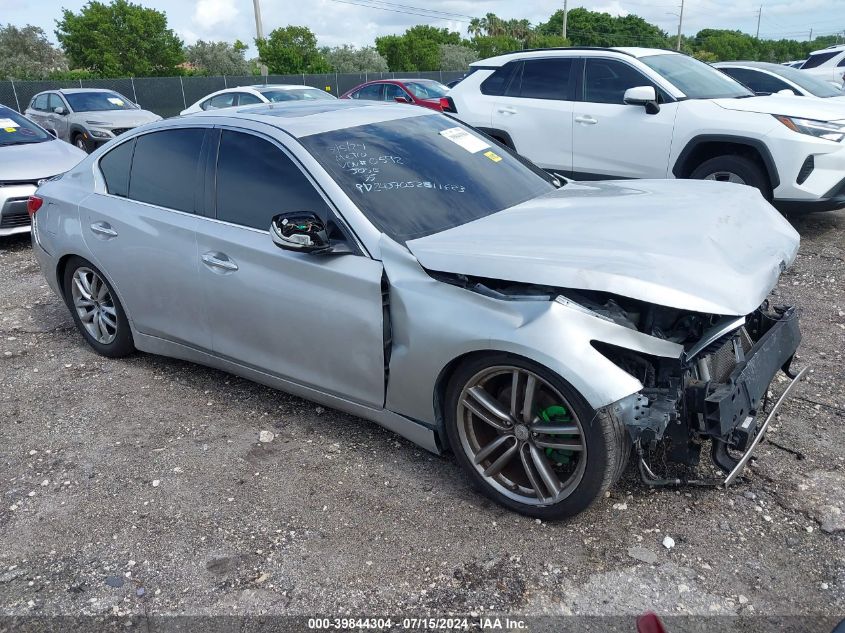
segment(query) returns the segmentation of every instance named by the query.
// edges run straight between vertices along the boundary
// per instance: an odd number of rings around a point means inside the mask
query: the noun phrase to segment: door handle
[[[498,112],[502,114],[516,114],[517,110],[513,108],[509,107],[503,107],[498,109]]]
[[[238,265],[224,254],[216,252],[209,252],[202,255],[202,262],[211,269],[229,272],[233,272],[238,270]]]
[[[105,239],[111,239],[117,237],[118,233],[106,222],[95,222],[90,225],[90,230],[96,235]]]
[[[598,122],[596,119],[589,115],[575,116],[575,122],[589,125],[593,125]]]

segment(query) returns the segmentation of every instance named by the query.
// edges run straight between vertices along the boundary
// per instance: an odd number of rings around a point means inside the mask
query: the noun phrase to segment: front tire
[[[118,358],[126,356],[134,352],[135,348],[129,323],[122,305],[113,289],[100,271],[89,262],[79,257],[74,257],[66,264],[63,280],[64,298],[77,327],[87,342],[98,353],[109,358]]]
[[[72,143],[78,148],[86,152],[87,153],[91,153],[92,149],[89,143],[81,133],[75,133],[72,139]]]
[[[772,189],[767,176],[763,169],[755,162],[743,156],[735,155],[722,155],[705,161],[695,168],[690,175],[691,179],[711,180],[743,184],[757,188],[767,200],[772,200]]]
[[[458,462],[468,475],[474,487],[499,504],[527,516],[549,520],[571,517],[587,509],[619,478],[626,464],[631,445],[623,424],[612,414],[594,411],[573,387],[551,371],[527,359],[505,354],[491,354],[471,359],[456,370],[447,388],[445,403],[445,423],[449,442]]]

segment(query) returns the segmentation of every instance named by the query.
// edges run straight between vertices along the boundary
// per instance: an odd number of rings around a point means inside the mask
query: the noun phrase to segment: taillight
[[[37,196],[30,196],[27,202],[27,210],[30,217],[34,216],[36,212],[40,209],[43,204],[43,199]]]
[[[455,113],[457,112],[453,99],[450,97],[441,97],[439,100],[439,104],[442,111],[446,112]]]

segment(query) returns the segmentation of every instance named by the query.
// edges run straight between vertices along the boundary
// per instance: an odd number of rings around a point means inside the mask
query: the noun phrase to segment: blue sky
[[[454,19],[438,19],[353,5],[341,0],[260,0],[265,31],[289,24],[306,25],[317,34],[320,45],[332,46],[345,43],[360,45],[370,44],[377,35],[400,33],[413,24],[424,23],[465,32],[467,16],[481,16],[490,11],[506,18],[528,18],[533,23],[544,21],[555,9],[562,8],[563,0],[391,0],[396,4],[448,12],[456,15]],[[684,33],[691,34],[705,27],[739,29],[753,34],[756,28],[758,7],[763,6],[760,33],[763,37],[806,39],[812,27],[814,34],[845,32],[845,0],[685,0]],[[171,26],[188,44],[200,39],[241,40],[251,45],[255,34],[252,0],[134,0],[142,5],[166,11]],[[54,41],[55,18],[59,17],[62,7],[76,11],[85,4],[85,0],[0,0],[0,24],[11,23],[17,25],[32,24],[42,27]],[[635,12],[673,34],[677,29],[678,0],[569,0],[570,9],[578,6],[619,15]]]

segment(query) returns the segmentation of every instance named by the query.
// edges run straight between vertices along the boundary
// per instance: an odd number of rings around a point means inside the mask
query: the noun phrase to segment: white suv
[[[845,45],[836,45],[818,51],[814,51],[803,63],[799,68],[804,71],[824,80],[832,82],[842,87],[845,77]]]
[[[637,48],[567,48],[517,52],[473,63],[471,73],[448,93],[453,115],[511,147],[545,169],[581,180],[620,178],[695,178],[727,181],[754,186],[783,210],[821,210],[845,207],[845,108],[819,100],[801,100],[781,95],[759,96],[712,67],[685,55],[666,50]]]

